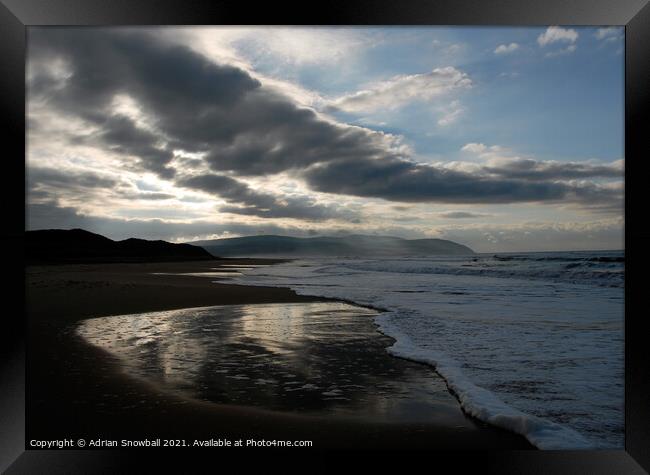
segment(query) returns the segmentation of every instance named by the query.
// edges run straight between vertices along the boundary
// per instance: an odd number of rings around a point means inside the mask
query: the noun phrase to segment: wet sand
[[[301,377],[304,382],[319,371],[323,390],[317,392],[308,387],[302,389],[303,401],[274,369],[282,366],[270,360],[269,378],[262,378],[251,365],[242,365],[236,374],[248,378],[231,379],[231,387],[241,396],[225,393],[215,395],[215,386],[202,394],[190,391],[173,391],[161,379],[135,376],[117,355],[89,344],[75,333],[79,322],[88,318],[220,305],[243,305],[249,309],[258,304],[313,304],[324,300],[295,295],[290,289],[239,286],[213,282],[217,277],[186,274],[231,270],[217,264],[263,264],[263,260],[228,260],[202,263],[115,264],[31,267],[27,269],[27,306],[29,326],[27,381],[27,439],[81,438],[128,439],[144,438],[219,439],[313,440],[314,448],[334,448],[525,449],[532,448],[522,437],[484,425],[465,416],[458,405],[444,389],[444,383],[429,367],[391,357],[383,350],[392,341],[373,330],[369,313],[349,322],[359,326],[356,338],[326,346],[313,334],[297,345],[290,343],[296,357],[312,363]],[[400,398],[407,402],[396,411],[386,410],[386,396],[397,392],[394,385],[401,377],[412,396]],[[423,375],[430,375],[431,387],[424,388],[421,405],[412,389]],[[273,390],[253,391],[252,377],[269,380]],[[349,380],[349,388],[330,388],[335,377]],[[229,315],[223,323],[237,324],[241,327],[242,316]],[[348,360],[349,366],[338,374],[332,373],[332,368]],[[354,372],[354,363],[360,361],[364,371]],[[240,341],[230,341],[232,355]],[[390,368],[399,377],[390,379]],[[427,397],[437,393],[434,403]],[[356,407],[348,401],[363,402]],[[249,310],[248,323],[254,323]]]

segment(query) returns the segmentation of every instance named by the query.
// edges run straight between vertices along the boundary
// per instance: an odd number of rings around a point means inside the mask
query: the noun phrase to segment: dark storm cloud
[[[516,160],[509,160],[497,165],[488,165],[483,168],[486,172],[510,178],[536,181],[551,180],[564,180],[599,177],[608,178],[623,178],[623,169],[615,165],[596,165],[588,163],[582,163],[570,162],[566,163],[560,162],[544,162],[531,159],[518,159]]]
[[[52,168],[31,166],[27,170],[26,177],[31,189],[41,185],[65,189],[76,188],[112,188],[118,185],[119,181],[115,179],[98,175],[92,172],[73,171],[69,170],[64,171]]]
[[[262,175],[292,171],[316,191],[405,202],[501,203],[573,200],[582,201],[586,195],[598,195],[597,200],[610,199],[616,194],[593,187],[583,192],[583,184],[560,183],[553,180],[595,175],[578,166],[571,170],[549,167],[542,169],[525,164],[494,169],[491,176],[450,170],[432,165],[417,164],[390,148],[386,135],[366,129],[331,123],[310,110],[298,107],[287,98],[264,87],[246,72],[233,66],[216,64],[185,47],[171,46],[154,35],[118,29],[36,29],[29,29],[30,63],[34,65],[29,94],[48,101],[50,105],[90,121],[100,129],[95,139],[123,155],[137,156],[139,166],[170,180],[175,175],[171,162],[173,149],[205,154],[205,160],[212,170],[242,176]],[[225,210],[267,217],[303,217],[307,219],[324,219],[333,209],[256,192],[238,181],[221,176],[188,182],[177,177],[178,183],[216,193],[232,204]],[[111,105],[115,95],[127,94],[153,119],[156,133],[144,131],[128,118],[113,115]],[[58,59],[70,70],[67,79],[48,79],[45,67],[36,66]],[[606,169],[596,175],[612,177]]]
[[[317,221],[321,221],[338,217],[343,217],[354,220],[357,216],[352,212],[328,206],[318,205],[305,198],[287,197],[280,199],[277,196],[252,190],[247,184],[227,176],[211,174],[196,176],[179,180],[177,184],[188,188],[202,191],[217,195],[229,202],[244,205],[242,206],[224,206],[219,209],[222,212],[271,218],[293,218]]]
[[[175,195],[166,193],[156,192],[138,192],[136,193],[123,193],[122,197],[131,199],[146,200],[150,200],[154,201],[159,200],[166,200],[175,198]]]
[[[255,206],[246,206],[242,207],[232,206],[223,206],[219,208],[220,212],[261,217],[266,218],[291,218],[312,221],[324,221],[336,218],[345,218],[348,222],[355,223],[362,222],[355,213],[332,207],[319,205],[309,202],[305,203],[302,199],[287,200],[287,198],[282,198],[286,203],[268,208],[262,208]]]
[[[115,94],[123,93],[135,96],[144,106],[162,114],[159,118],[169,128],[181,135],[191,130],[191,125],[197,123],[196,113],[206,113],[213,109],[225,110],[238,103],[246,92],[259,87],[259,82],[240,69],[224,65],[216,65],[185,47],[167,45],[148,34],[117,28],[102,29],[34,28],[29,31],[30,61],[51,61],[60,58],[69,68],[70,76],[65,85],[53,98],[60,105],[83,116],[103,120],[106,110]]]
[[[246,199],[258,202],[253,193],[247,185],[237,180],[227,176],[219,175],[201,175],[183,179],[178,182],[178,185],[220,195],[227,199],[232,199],[238,201]]]
[[[123,115],[114,115],[101,122],[101,132],[97,135],[112,151],[137,157],[142,168],[151,171],[164,178],[170,178],[174,176],[175,170],[168,166],[173,157],[172,153],[156,145],[160,140],[156,135],[137,127],[133,120]]]
[[[64,195],[82,200],[92,194],[93,190],[100,189],[106,190],[115,196],[132,200],[165,200],[175,198],[173,194],[158,192],[151,192],[133,191],[130,185],[117,179],[96,174],[92,172],[73,170],[61,170],[44,167],[28,167],[26,176],[29,187],[29,200],[50,200]]]
[[[451,203],[502,203],[562,200],[580,192],[580,186],[557,182],[530,182],[522,180],[486,177],[422,164],[417,164],[394,158],[384,158],[380,160],[337,160],[308,170],[305,174],[307,181],[312,188],[322,192],[346,194],[367,197],[379,197],[389,200],[405,202],[420,202],[433,201]],[[596,188],[588,190],[593,193]]]
[[[144,168],[157,173],[165,178],[170,178],[174,172],[167,167],[172,153],[154,145],[167,135],[187,150],[196,150],[222,136],[229,137],[236,131],[228,126],[228,115],[246,92],[259,87],[259,83],[244,72],[236,68],[217,65],[183,47],[164,45],[148,35],[115,29],[30,29],[30,62],[60,61],[69,68],[69,77],[61,83],[53,80],[47,81],[37,74],[29,83],[30,97],[45,97],[54,106],[91,122],[100,127],[99,136],[108,146],[128,155],[136,155]],[[112,116],[111,108],[114,98],[120,94],[130,95],[154,117],[161,135],[157,137],[139,128],[128,117]],[[33,67],[45,75],[48,68]]]
[[[450,219],[460,219],[475,218],[488,217],[491,215],[487,214],[470,212],[462,211],[449,211],[447,212],[438,213],[439,217]]]
[[[318,163],[324,163],[341,158],[360,159],[367,159],[389,155],[382,136],[363,129],[337,126],[321,119],[312,111],[299,109],[288,103],[283,104],[275,99],[269,103],[260,93],[254,109],[264,111],[263,115],[241,123],[241,132],[226,147],[216,147],[207,155],[207,160],[213,169],[230,171],[245,175],[260,175],[280,172],[293,169],[300,170]]]

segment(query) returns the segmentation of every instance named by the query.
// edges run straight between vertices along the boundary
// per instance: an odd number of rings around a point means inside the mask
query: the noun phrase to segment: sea
[[[624,445],[624,251],[581,251],[481,254],[462,256],[433,256],[377,258],[354,257],[297,259],[282,264],[244,269],[230,281],[246,285],[290,287],[300,294],[340,299],[382,310],[375,319],[378,330],[395,340],[386,350],[393,356],[426,364],[441,376],[466,413],[482,421],[523,435],[540,449],[622,449]]]

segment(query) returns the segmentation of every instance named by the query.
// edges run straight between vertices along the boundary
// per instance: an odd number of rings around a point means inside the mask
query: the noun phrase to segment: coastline
[[[105,264],[28,267],[27,272],[27,303],[29,330],[27,373],[29,394],[35,395],[28,400],[28,439],[79,437],[123,438],[164,437],[212,440],[219,437],[291,440],[314,440],[314,448],[533,449],[523,437],[479,423],[471,430],[460,430],[445,424],[391,424],[311,416],[199,401],[168,394],[153,384],[126,375],[115,357],[87,343],[68,329],[77,322],[86,318],[218,305],[324,302],[328,299],[297,295],[290,288],[252,287],[214,282],[212,278],[154,274],[158,272],[198,272],[226,264],[271,264],[278,261],[258,259],[229,259],[204,262],[140,264]],[[140,402],[145,399],[159,409],[154,411],[140,407]],[[106,403],[106,394],[111,395],[110,402]]]

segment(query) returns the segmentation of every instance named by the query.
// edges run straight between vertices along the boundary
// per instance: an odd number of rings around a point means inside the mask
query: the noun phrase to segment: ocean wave
[[[571,263],[562,266],[548,267],[499,267],[485,262],[467,263],[458,265],[418,264],[407,261],[397,262],[393,261],[383,262],[361,262],[349,261],[344,266],[349,269],[359,271],[385,272],[392,273],[455,275],[462,276],[480,276],[501,278],[534,279],[557,281],[563,282],[610,287],[624,287],[624,270],[619,268],[613,269],[593,266],[593,261],[587,261],[583,264]]]
[[[382,333],[395,339],[395,343],[386,350],[395,356],[430,365],[445,379],[449,388],[457,398],[466,413],[484,422],[523,435],[532,445],[545,450],[577,450],[592,449],[593,445],[577,432],[570,428],[532,415],[526,414],[506,404],[490,391],[474,384],[462,371],[459,364],[446,355],[434,353],[430,350],[421,349],[393,323],[394,313],[383,313],[374,319]]]
[[[499,261],[522,261],[545,262],[585,262],[608,263],[625,263],[625,256],[608,256],[586,257],[576,257],[554,256],[542,256],[518,255],[493,255],[492,258]]]

